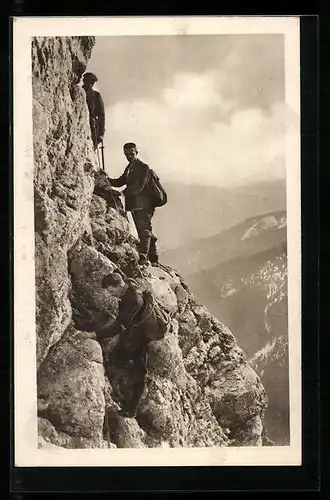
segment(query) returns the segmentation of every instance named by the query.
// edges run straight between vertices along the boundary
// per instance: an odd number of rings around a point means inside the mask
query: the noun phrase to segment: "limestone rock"
[[[173,290],[177,287],[176,286],[180,285],[180,278],[171,270],[167,270],[163,267],[156,267],[152,266],[152,275],[160,280],[164,280],[165,281],[170,285]]]
[[[145,432],[141,429],[135,419],[131,418],[125,418],[119,415],[118,411],[109,411],[109,416],[110,435],[111,441],[116,444],[118,448],[145,448],[146,446],[144,443],[145,436]]]
[[[51,422],[56,429],[72,436],[87,438],[89,446],[93,442],[95,446],[101,446],[103,439],[102,434],[105,408],[104,389],[104,372],[101,348],[97,341],[85,336],[83,332],[79,332],[70,326],[60,340],[49,352],[39,368],[38,375],[38,396],[43,402],[43,408],[39,410],[39,414]]]
[[[127,218],[121,214],[114,208],[102,197],[94,194],[93,196],[89,213],[90,214],[91,234],[92,238],[90,244],[117,265],[124,270],[129,270],[132,262],[136,263],[139,259],[139,255],[136,249],[137,242],[130,232],[130,227]]]
[[[115,209],[110,207],[111,208],[106,209],[106,202],[101,198],[99,196],[93,195],[91,208],[90,212],[92,231],[94,238],[106,244],[118,244],[130,240],[129,225],[128,221],[123,217],[119,217]]]
[[[137,420],[142,428],[155,440],[159,443],[166,441],[170,447],[225,446],[229,441],[227,435],[219,425],[211,410],[207,398],[200,394],[194,380],[187,375],[187,385],[185,390],[181,389],[178,385],[166,378],[162,378],[151,373],[148,377],[146,384],[146,390],[137,415]]]
[[[66,252],[59,247],[51,248],[50,249],[37,232],[35,242],[36,246],[35,269],[36,297],[36,320],[37,362],[39,364],[51,346],[58,341],[71,320],[72,310],[69,295],[71,285],[67,270],[68,265]]]
[[[237,427],[234,430],[231,434],[231,446],[262,446],[265,444],[269,445],[269,443],[263,443],[263,427],[264,427],[262,419],[260,415],[256,415],[250,419],[246,422],[241,424]]]
[[[112,315],[114,317],[118,309],[118,304],[119,298],[126,288],[126,286],[121,276],[116,271],[116,269],[109,259],[92,247],[81,242],[70,251],[69,266],[69,270],[72,282],[72,302],[74,306],[74,319],[77,327],[89,330],[100,329],[109,319]],[[118,282],[116,286],[112,286],[104,287],[103,280],[107,275],[112,275],[116,277]]]
[[[61,446],[53,444],[42,437],[42,435],[38,435],[38,448],[41,449],[54,451],[58,450],[61,451],[63,450],[63,446]]]
[[[267,401],[267,397],[260,380],[256,373],[248,366],[242,365],[240,368],[232,366],[218,373],[218,380],[214,381],[207,387],[207,391],[210,397],[211,406],[217,418],[221,425],[229,428],[235,426],[240,423],[249,421],[252,418],[261,414],[266,407]]]
[[[152,265],[150,273],[153,279],[150,281],[151,287],[155,290],[159,289],[160,287],[155,278],[158,278],[159,281],[167,284],[167,290],[171,289],[174,293],[176,297],[176,301],[171,293],[168,299],[171,304],[167,309],[170,310],[175,310],[177,306],[181,313],[183,312],[189,300],[189,295],[185,287],[183,286],[180,278],[173,270],[167,269],[163,266],[153,267]]]
[[[176,295],[178,303],[178,306],[180,313],[184,312],[186,307],[187,307],[189,301],[189,297],[188,293],[182,285],[183,284],[178,284],[174,289],[174,291]]]
[[[89,210],[89,214],[91,219],[95,219],[99,217],[105,216],[107,209],[107,204],[105,200],[99,196],[98,196],[94,194],[91,199],[90,207]]]
[[[148,366],[149,378],[152,375],[161,378],[159,379],[165,378],[172,381],[174,383],[180,388],[185,389],[187,381],[187,374],[185,369],[181,350],[180,350],[176,336],[171,330],[162,340],[150,342],[148,352]]]
[[[123,206],[120,193],[115,189],[112,188],[110,180],[106,173],[101,169],[96,172],[95,179],[95,184],[94,193],[104,199],[108,208],[112,207],[112,208],[116,210],[116,213],[122,215],[120,216],[125,216],[125,212]]]
[[[175,312],[178,307],[178,302],[175,293],[171,287],[171,285],[168,281],[157,276],[152,272],[146,276],[145,281],[148,285],[149,290],[151,290],[153,294],[166,311],[171,312]]]
[[[37,361],[39,365],[50,347],[63,333],[70,319],[70,306],[68,296],[68,278],[65,270],[67,265],[66,252],[77,240],[84,231],[84,221],[93,189],[93,157],[87,110],[84,93],[77,85],[86,67],[95,40],[90,37],[42,37],[33,39],[32,44],[33,127],[35,220],[36,234],[35,238],[37,307],[36,313],[37,333]]]
[[[73,436],[64,432],[56,430],[56,429],[47,419],[38,417],[38,422],[39,448],[54,449],[61,449],[66,448],[70,449],[89,448],[110,448],[117,447],[112,443],[108,444],[104,439],[96,442],[91,438],[78,435],[79,436]]]

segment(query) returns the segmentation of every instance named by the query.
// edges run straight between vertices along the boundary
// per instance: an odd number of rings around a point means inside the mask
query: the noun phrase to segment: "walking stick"
[[[101,138],[101,147],[102,163],[102,167],[105,172],[104,152],[104,149],[103,138]]]

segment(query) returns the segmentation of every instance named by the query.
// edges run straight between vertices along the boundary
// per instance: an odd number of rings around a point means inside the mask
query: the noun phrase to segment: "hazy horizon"
[[[282,178],[274,179],[273,179],[262,181],[251,182],[247,184],[242,183],[242,184],[231,185],[227,186],[217,186],[210,184],[204,184],[203,187],[208,188],[230,189],[235,188],[239,189],[240,188],[244,188],[248,186],[258,186],[262,184],[281,183],[285,184],[285,177]],[[194,183],[190,183],[188,184],[179,180],[176,180],[172,181],[165,181],[166,184],[172,184],[185,186],[190,185],[188,186],[192,188],[195,187],[200,187],[201,185],[202,184]]]
[[[110,176],[120,175],[127,162],[122,152],[122,145],[129,140],[137,143],[141,158],[157,171],[163,182],[169,182],[226,187],[260,183],[285,178],[285,128],[296,126],[296,117],[285,107],[284,46],[283,35],[232,35],[96,37],[96,42],[87,70],[95,73],[99,79],[95,87],[101,92],[106,108],[106,130],[104,138],[106,169]]]

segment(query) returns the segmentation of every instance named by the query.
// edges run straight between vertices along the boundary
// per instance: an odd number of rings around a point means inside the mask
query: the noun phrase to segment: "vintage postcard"
[[[299,17],[214,17],[166,17],[16,18],[13,23],[14,167],[14,368],[15,405],[14,450],[15,466],[172,466],[301,465],[300,130]]]

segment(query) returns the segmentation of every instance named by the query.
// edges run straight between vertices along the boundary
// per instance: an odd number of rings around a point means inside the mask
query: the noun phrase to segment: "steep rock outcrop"
[[[171,315],[171,325],[164,339],[150,342],[148,349],[147,375],[144,381],[135,352],[130,347],[128,340],[112,339],[104,346],[104,360],[114,360],[107,370],[113,393],[109,406],[110,428],[116,427],[119,434],[110,429],[110,435],[116,435],[116,444],[131,446],[159,446],[165,441],[171,446],[200,446],[234,444],[239,431],[241,435],[240,441],[249,444],[260,444],[261,434],[250,433],[251,423],[257,418],[262,431],[261,417],[267,402],[266,394],[257,375],[246,364],[243,353],[236,344],[235,338],[227,328],[209,314],[204,307],[196,303],[190,291],[177,273],[166,266],[151,267],[141,275],[135,275],[135,279],[142,287],[150,290],[164,309]],[[128,272],[134,270],[134,265],[130,267],[125,259],[130,253],[130,259],[135,258],[134,240],[129,234],[125,218],[101,201],[94,194],[90,210],[90,220],[91,232],[88,244],[80,242],[70,250],[69,269],[72,278],[73,310],[80,313],[73,317],[80,327],[91,330],[99,330],[111,317],[116,317],[118,309],[118,299],[123,282],[120,274],[122,266]],[[120,408],[128,405],[138,384],[143,384],[144,389],[135,424],[122,418],[113,405],[113,398]],[[122,229],[121,239],[116,241],[118,252],[113,258],[117,263],[110,261],[97,248],[107,254],[109,248],[114,244],[112,226]],[[102,279],[110,273],[118,276],[116,287],[102,288]],[[123,349],[127,355],[119,361]],[[100,247],[100,231],[103,235]]]
[[[71,312],[69,297],[70,282],[67,271],[67,251],[82,234],[93,188],[93,174],[94,164],[84,91],[77,85],[86,67],[95,39],[88,37],[75,37],[69,38],[55,37],[53,38],[34,38],[32,42],[33,127],[34,169],[35,231],[36,280],[37,356],[38,364],[42,361],[51,345],[58,341],[70,322]]]
[[[57,430],[79,439],[83,439],[84,447],[102,446],[105,405],[104,388],[105,384],[102,351],[99,343],[84,332],[80,332],[69,326],[58,342],[50,349],[46,359],[40,366],[38,372],[38,384],[39,414],[48,419]]]
[[[262,445],[264,432],[263,414],[267,405],[267,396],[258,376],[248,365],[232,333],[196,301],[179,274],[167,266],[150,267],[142,272],[137,266],[136,239],[131,235],[118,192],[112,190],[105,173],[94,171],[85,101],[77,83],[86,66],[94,39],[79,37],[68,38],[34,39],[33,44],[34,138],[35,166],[37,327],[38,369],[38,403],[40,446],[55,445],[69,448],[110,447],[207,446]],[[164,338],[148,342],[145,366],[130,334],[124,333],[99,343],[95,333],[115,320],[127,277],[131,277],[141,289],[150,291],[162,309],[168,313],[168,328]],[[142,395],[136,416],[128,419],[122,411],[140,388]]]

